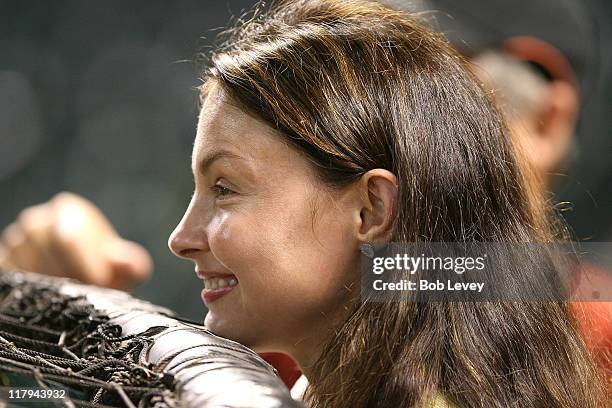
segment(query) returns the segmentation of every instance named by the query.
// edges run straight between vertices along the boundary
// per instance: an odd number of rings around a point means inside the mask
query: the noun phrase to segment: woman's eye
[[[211,188],[217,198],[221,198],[229,196],[235,193],[234,191],[224,186],[219,184],[214,184]]]

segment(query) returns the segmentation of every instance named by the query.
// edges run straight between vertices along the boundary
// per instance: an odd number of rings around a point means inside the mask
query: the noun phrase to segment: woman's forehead
[[[253,160],[262,161],[260,160],[281,162],[285,160],[294,160],[297,153],[278,133],[278,131],[271,127],[262,120],[256,118],[238,107],[220,87],[216,85],[210,88],[199,115],[198,125],[194,148],[194,156],[204,156],[209,152],[224,149]]]

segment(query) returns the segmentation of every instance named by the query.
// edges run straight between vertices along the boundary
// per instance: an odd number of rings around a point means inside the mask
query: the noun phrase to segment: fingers
[[[104,249],[104,253],[105,257],[108,261],[114,280],[111,284],[112,287],[121,288],[133,286],[136,283],[140,283],[148,279],[151,274],[153,265],[151,257],[144,247],[134,242],[118,238],[108,243]]]
[[[11,269],[15,269],[16,267],[9,259],[9,253],[2,243],[1,239],[0,242],[0,269],[4,269],[7,270]]]
[[[101,238],[118,235],[112,225],[102,212],[95,205],[85,198],[69,192],[60,192],[50,202],[55,212],[58,227],[62,233],[68,233],[72,230],[79,232],[84,228],[90,229],[86,232],[96,232],[92,236],[97,236]]]
[[[90,284],[121,289],[127,289],[148,278],[152,270],[152,261],[150,255],[141,245],[121,238],[101,211],[93,204],[80,196],[70,193],[60,193],[47,203],[27,208],[20,213],[15,221],[4,230],[0,238],[0,267],[24,269],[52,275],[71,277]]]
[[[123,289],[128,289],[148,278],[152,269],[152,261],[148,252],[140,245],[134,242],[125,240],[120,237],[108,220],[97,207],[87,200],[83,198],[70,193],[60,193],[52,200],[56,219],[54,235],[59,250],[63,251],[62,256],[72,269],[80,272],[79,280],[101,286]]]
[[[32,262],[32,253],[31,248],[28,247],[23,232],[17,223],[13,223],[6,227],[1,236],[2,245],[5,250],[6,255],[5,256],[7,262],[17,268],[27,270],[35,270],[37,263]]]
[[[57,258],[61,260],[66,269],[72,272],[73,277],[83,282],[100,286],[108,286],[112,280],[107,263],[102,254],[101,249],[106,241],[117,238],[115,232],[97,208],[84,199],[71,193],[60,193],[50,201],[53,222],[51,234],[52,240],[51,245]]]
[[[18,216],[16,223],[24,238],[23,244],[28,250],[27,257],[30,264],[29,270],[41,272],[46,274],[58,276],[69,276],[70,271],[66,270],[60,259],[54,254],[51,235],[52,217],[50,206],[47,204],[41,204],[24,209]]]
[[[50,236],[51,218],[48,204],[43,204],[23,209],[14,222],[5,228],[0,239],[0,263],[7,267],[39,272],[52,275],[68,275],[58,263],[57,257],[53,254]]]

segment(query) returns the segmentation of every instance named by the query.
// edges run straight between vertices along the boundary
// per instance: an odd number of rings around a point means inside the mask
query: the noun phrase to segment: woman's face
[[[192,156],[192,168],[195,180],[195,191],[185,215],[170,237],[169,244],[175,255],[193,260],[197,273],[207,287],[202,294],[209,310],[204,324],[216,334],[241,342],[258,351],[284,351],[299,359],[311,347],[319,343],[331,327],[342,318],[350,287],[354,290],[358,277],[357,241],[354,236],[354,214],[344,207],[353,198],[350,189],[330,191],[315,177],[310,163],[303,154],[285,143],[274,129],[239,109],[217,85],[209,91],[199,117],[198,128]]]

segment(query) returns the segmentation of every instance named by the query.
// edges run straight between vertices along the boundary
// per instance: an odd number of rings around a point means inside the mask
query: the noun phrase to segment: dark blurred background
[[[208,49],[221,28],[252,5],[253,1],[88,0],[20,1],[0,1],[0,228],[11,222],[22,208],[46,201],[62,189],[81,194],[98,205],[124,237],[140,242],[153,254],[155,265],[154,277],[135,291],[138,295],[195,319],[201,319],[205,310],[199,296],[201,288],[189,263],[174,258],[167,248],[166,240],[187,206],[193,188],[189,162],[197,115],[198,53]],[[611,40],[612,11],[607,0],[574,1],[584,17],[578,25],[579,35],[551,19],[549,26],[564,36],[570,50],[587,51],[576,57],[586,68],[580,74],[587,85],[577,137],[578,153],[569,172],[560,185],[554,200],[571,202],[571,210],[564,213],[578,239],[612,241],[612,138],[610,134],[612,113]],[[454,40],[470,45],[500,25],[509,24],[509,16],[503,5],[491,7],[491,2],[474,0],[420,4],[394,1],[402,6],[444,10],[436,24]],[[530,15],[515,2],[507,1],[513,17],[537,25],[554,13],[554,3],[539,16]],[[476,13],[485,3],[490,11],[483,16]],[[470,25],[482,28],[471,33]]]

